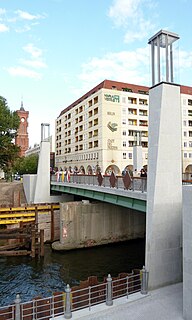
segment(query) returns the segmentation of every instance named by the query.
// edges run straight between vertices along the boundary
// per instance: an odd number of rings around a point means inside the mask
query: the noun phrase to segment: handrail
[[[86,286],[85,288],[77,289],[70,288],[68,284],[64,292],[56,293],[49,297],[45,298],[36,298],[30,301],[21,303],[20,295],[19,297],[18,293],[14,304],[3,307],[0,307],[0,319],[13,320],[42,319],[41,320],[55,319],[53,317],[64,315],[64,319],[72,318],[71,312],[86,308],[90,310],[92,306],[105,302],[109,306],[113,304],[113,300],[125,296],[127,299],[130,294],[138,292],[142,294],[147,294],[148,290],[148,286],[147,281],[148,277],[148,273],[144,267],[142,270],[135,270],[135,273],[127,274],[126,276],[112,279],[110,275],[101,283],[91,286]]]
[[[96,175],[76,174],[72,174],[69,176],[62,177],[62,175],[51,175],[51,183],[55,183],[53,182],[64,184],[70,184],[72,186],[76,185],[83,185],[98,186],[108,188],[120,189],[127,190],[138,191],[142,192],[142,193],[147,191],[147,178],[145,177],[132,177],[127,173],[123,176],[115,176],[113,172],[111,175],[102,175],[100,174]]]

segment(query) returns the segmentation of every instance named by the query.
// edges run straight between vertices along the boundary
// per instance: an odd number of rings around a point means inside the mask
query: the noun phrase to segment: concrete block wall
[[[133,211],[129,209],[105,203],[74,202],[60,204],[60,242],[57,247],[52,248],[60,250],[58,249],[66,250],[70,249],[94,246],[110,243],[127,240],[141,238],[145,237],[145,214],[140,212]]]

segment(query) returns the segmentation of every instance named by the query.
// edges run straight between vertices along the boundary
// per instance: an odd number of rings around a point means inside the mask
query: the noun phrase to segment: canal
[[[43,297],[50,296],[53,292],[60,291],[64,291],[65,286],[68,282],[72,286],[79,284],[80,280],[85,280],[92,275],[97,276],[100,281],[110,273],[112,277],[117,275],[122,272],[130,272],[135,268],[141,269],[144,264],[145,250],[145,239],[140,239],[121,243],[99,247],[76,250],[65,252],[52,252],[50,245],[45,245],[45,254],[44,258],[38,259],[32,259],[29,257],[0,257],[0,306],[11,304],[15,298],[16,293],[21,293],[22,302],[30,300],[38,296]]]

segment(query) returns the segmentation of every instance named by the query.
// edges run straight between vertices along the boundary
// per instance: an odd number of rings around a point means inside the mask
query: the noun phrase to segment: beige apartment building
[[[148,146],[148,126],[149,104],[149,87],[107,80],[105,80],[84,95],[62,111],[56,120],[55,124],[56,130],[55,134],[56,140],[55,146],[56,150],[55,161],[57,169],[76,168],[79,172],[94,173],[99,169],[103,173],[109,173],[113,171],[117,174],[121,174],[125,167],[133,171],[133,149],[136,144],[136,138],[139,132],[142,154],[143,166],[147,166]],[[182,137],[183,172],[192,172],[192,87],[181,86]],[[167,119],[169,123],[172,119]]]

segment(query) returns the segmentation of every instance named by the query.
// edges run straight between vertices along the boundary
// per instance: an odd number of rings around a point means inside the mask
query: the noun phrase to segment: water
[[[93,275],[97,276],[99,280],[103,280],[103,277],[108,275],[109,273],[113,276],[117,276],[121,272],[131,272],[132,269],[137,268],[141,269],[144,263],[145,247],[145,243],[144,239],[143,239],[94,248],[75,250],[68,252],[53,252],[49,245],[45,245],[45,254],[44,258],[38,259],[32,259],[29,257],[0,257],[0,306],[11,304],[14,300],[17,292],[21,294],[22,302],[30,300],[37,296],[42,297],[46,297],[57,291],[63,291],[68,282],[71,286],[79,284],[80,280],[86,280],[89,276]]]

